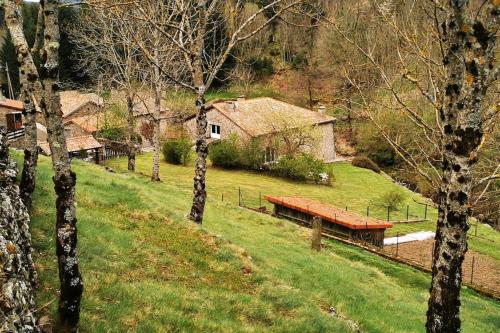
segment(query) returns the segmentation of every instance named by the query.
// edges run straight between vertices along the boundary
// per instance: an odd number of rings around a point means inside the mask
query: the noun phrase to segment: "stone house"
[[[0,97],[0,125],[5,126],[7,130],[7,133],[15,132],[24,128],[24,121],[22,113],[24,109],[24,105],[21,101],[13,100]]]
[[[61,108],[63,115],[63,119],[65,123],[75,118],[80,118],[84,116],[91,116],[102,112],[104,105],[103,99],[94,93],[82,93],[75,90],[69,91],[61,91],[60,94]],[[41,112],[42,111],[38,109],[37,122],[45,125],[45,121]]]
[[[313,153],[318,158],[326,162],[331,162],[336,159],[334,125],[336,119],[325,114],[324,110],[314,111],[271,98],[270,97],[250,99],[239,98],[235,100],[218,101],[210,105],[207,111],[208,129],[206,134],[209,144],[229,137],[235,133],[242,142],[259,139],[266,145],[265,162],[274,162],[283,154],[284,146],[275,140],[286,130],[293,132],[294,128],[310,126],[317,133],[316,148],[302,146],[301,150]],[[196,116],[190,116],[184,123],[184,128],[195,141],[196,135]]]

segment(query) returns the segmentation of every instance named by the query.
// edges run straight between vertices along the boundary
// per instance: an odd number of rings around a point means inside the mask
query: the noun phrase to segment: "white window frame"
[[[216,139],[220,139],[221,137],[221,126],[218,124],[210,124],[210,137]],[[215,132],[214,130],[215,128]]]

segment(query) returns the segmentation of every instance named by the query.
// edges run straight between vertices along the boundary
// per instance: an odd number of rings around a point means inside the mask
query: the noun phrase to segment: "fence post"
[[[473,278],[474,270],[475,260],[475,256],[473,256],[472,259],[471,275],[471,282],[469,283],[473,284]]]
[[[424,220],[427,220],[427,214],[428,206],[426,203],[425,206]]]
[[[396,239],[397,237],[396,250],[396,257],[398,257],[399,241],[399,232],[397,232],[397,235]]]
[[[321,249],[321,234],[322,222],[320,217],[315,216],[313,217],[312,228],[313,226],[312,235],[312,242],[311,246],[313,250],[320,251]]]
[[[407,205],[406,219],[408,222],[409,218],[409,205]]]

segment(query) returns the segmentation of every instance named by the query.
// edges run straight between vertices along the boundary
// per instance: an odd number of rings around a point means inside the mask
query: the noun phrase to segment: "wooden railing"
[[[25,133],[25,128],[23,127],[21,128],[7,133],[6,138],[7,136],[7,141],[11,141],[19,138],[24,137]]]

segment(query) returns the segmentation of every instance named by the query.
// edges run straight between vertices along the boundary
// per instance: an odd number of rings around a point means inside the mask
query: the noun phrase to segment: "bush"
[[[403,202],[405,198],[404,194],[399,190],[394,190],[387,192],[383,195],[381,199],[382,201],[382,205],[384,205],[384,207],[389,207],[390,210],[395,210],[399,208]]]
[[[276,165],[271,166],[271,173],[281,177],[303,181],[310,180],[318,183],[323,180],[322,174],[324,174],[328,171],[324,162],[316,158],[313,154],[301,153],[294,156],[283,156]]]
[[[265,152],[260,141],[256,139],[254,139],[247,144],[242,147],[240,151],[240,162],[242,166],[248,169],[253,170],[257,170],[261,169]]]
[[[351,164],[354,166],[371,170],[377,173],[380,173],[381,171],[377,164],[370,159],[371,158],[360,156],[362,157],[356,157],[352,160]]]
[[[241,166],[240,154],[240,150],[238,146],[238,139],[236,135],[233,135],[227,139],[224,139],[212,145],[209,152],[209,157],[212,162],[213,166],[229,169],[236,168]]]
[[[188,137],[166,141],[163,145],[162,151],[164,156],[165,161],[172,164],[180,165],[180,164],[184,165],[188,164],[191,158],[191,147],[192,145]]]

